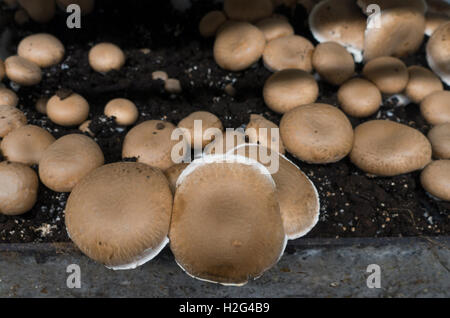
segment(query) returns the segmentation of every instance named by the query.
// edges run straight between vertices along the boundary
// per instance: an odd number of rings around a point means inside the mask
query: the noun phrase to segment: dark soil
[[[195,110],[207,110],[219,116],[226,128],[236,128],[246,124],[251,113],[261,114],[278,124],[281,117],[265,107],[262,97],[262,85],[270,74],[260,62],[244,72],[230,73],[218,68],[212,57],[212,40],[204,40],[198,35],[197,27],[200,17],[211,9],[219,7],[210,1],[199,1],[186,13],[173,12],[168,0],[154,1],[99,1],[95,13],[82,18],[82,28],[78,30],[66,28],[66,14],[62,12],[47,26],[30,23],[18,28],[12,21],[6,27],[12,32],[11,55],[16,51],[16,46],[23,37],[36,32],[48,32],[57,36],[66,45],[66,56],[63,63],[45,70],[42,83],[32,88],[19,88],[20,108],[26,113],[29,123],[45,127],[56,137],[79,131],[52,124],[47,117],[34,111],[34,103],[40,95],[52,96],[60,88],[70,89],[84,96],[91,105],[91,129],[104,152],[107,162],[121,161],[122,140],[129,129],[115,125],[114,121],[102,116],[104,106],[111,98],[124,97],[133,100],[140,110],[140,122],[151,119],[164,119],[176,123]],[[418,172],[390,178],[371,178],[351,164],[348,159],[329,165],[308,165],[290,157],[314,182],[320,193],[322,206],[320,221],[308,237],[360,237],[448,235],[450,231],[450,203],[435,200],[429,197],[421,187]],[[0,216],[0,242],[55,242],[68,240],[64,225],[64,209],[68,194],[52,192],[41,183],[37,205],[30,212],[18,217]],[[113,41],[125,50],[128,60],[124,68],[104,75],[94,72],[88,65],[88,51],[96,42]],[[419,114],[418,105],[412,104],[405,107],[395,107],[395,102],[385,102],[379,113],[371,118],[385,118],[407,124],[426,133],[430,128]],[[153,81],[150,74],[156,70],[164,70],[172,77],[181,80],[183,94],[173,96],[164,92],[162,81]],[[289,16],[297,34],[312,38],[306,25],[306,11],[299,5],[294,13],[284,8],[278,9]],[[321,82],[319,102],[336,105],[336,88]],[[407,64],[426,64],[423,47],[418,54],[406,60]],[[233,98],[224,93],[224,86],[233,83],[238,95]],[[353,125],[357,125],[362,121],[351,118]],[[11,18],[12,12],[6,12],[4,18]]]

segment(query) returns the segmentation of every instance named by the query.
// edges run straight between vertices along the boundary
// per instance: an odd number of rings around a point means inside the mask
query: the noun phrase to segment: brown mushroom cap
[[[77,128],[81,131],[81,132],[89,134],[92,138],[93,137],[95,136],[93,132],[91,131],[89,127],[92,121],[93,120],[88,120],[84,122]]]
[[[4,137],[0,147],[4,157],[8,160],[14,162],[18,162],[27,165],[31,165],[38,164],[44,152],[56,139],[46,130],[40,127],[32,125],[25,125],[14,130]]]
[[[95,170],[85,177],[73,190],[69,197],[66,208],[65,218],[68,234],[81,251],[94,260],[114,269],[131,269],[143,264],[157,255],[164,247],[168,241],[167,237],[171,215],[173,197],[166,179],[161,171],[143,164],[128,162],[121,162],[106,165]]]
[[[347,114],[354,117],[368,117],[376,113],[379,109],[382,103],[382,96],[380,90],[372,83],[367,80],[359,78],[355,78],[346,82],[339,88],[337,97],[343,111]]]
[[[420,107],[421,113],[425,120],[432,125],[436,125],[446,123],[450,123],[450,91],[438,91],[428,95],[428,96],[421,101]]]
[[[87,101],[80,95],[75,93],[68,92],[67,96],[63,92],[59,91],[52,97],[51,97],[47,103],[47,114],[51,121],[59,125],[64,126],[75,126],[79,125],[85,121],[88,117],[89,113],[89,105]]]
[[[250,121],[246,127],[245,133],[248,137],[250,143],[254,144],[258,144],[266,148],[272,149],[272,145],[272,144],[278,148],[274,149],[274,150],[281,154],[285,154],[285,149],[282,141],[279,134],[279,127],[274,123],[268,120],[262,116],[255,114],[250,114]]]
[[[23,112],[16,108],[11,106],[4,105],[0,105],[0,137],[3,138],[11,131],[26,124],[27,123],[27,119]]]
[[[314,45],[307,39],[301,36],[295,35],[291,35],[274,39],[268,42],[263,53],[263,61],[265,66],[271,71],[277,71],[287,69],[299,69],[307,72],[311,72],[313,68],[312,65],[312,57],[314,49]]]
[[[152,79],[155,80],[160,80],[164,81],[164,82],[168,80],[169,78],[167,73],[163,71],[155,71],[153,72],[152,73]]]
[[[438,159],[450,159],[450,122],[448,123],[442,124],[435,126],[430,130],[428,134],[428,138],[432,146],[433,156]]]
[[[19,215],[28,212],[33,207],[36,202],[39,182],[36,173],[29,167],[19,163],[13,163],[5,161],[0,163],[0,214],[11,215]]]
[[[170,188],[173,194],[175,194],[177,180],[181,174],[189,164],[187,163],[179,163],[181,164],[176,164],[164,171],[164,173],[169,183]]]
[[[172,148],[179,142],[176,140],[172,140],[171,136],[176,127],[171,123],[158,120],[149,120],[138,125],[131,129],[125,137],[123,144],[122,155],[123,158],[137,158],[137,161],[155,167],[165,170],[175,164],[172,160]]]
[[[57,192],[70,192],[79,181],[92,171],[104,164],[104,157],[101,149],[94,140],[84,135],[78,134],[71,134],[60,138],[48,147],[43,153],[39,162],[39,175],[42,182],[49,188]]]
[[[316,46],[312,58],[312,66],[324,80],[334,85],[340,85],[349,79],[355,73],[355,64],[352,55],[341,45],[335,42],[323,42]]]
[[[68,5],[72,4],[76,4],[80,6],[81,12],[83,15],[90,14],[94,10],[95,4],[95,0],[56,0],[56,4],[62,9],[65,11]]]
[[[407,85],[405,89],[405,93],[414,103],[419,103],[425,98],[429,95],[437,91],[443,91],[443,84],[435,74],[429,70],[425,68],[420,66],[415,65],[408,67],[409,76],[409,80]]]
[[[170,231],[170,246],[178,264],[190,275],[196,278],[228,285],[244,285],[249,279],[258,277],[277,262],[284,250],[286,240],[274,183],[267,169],[256,161],[240,156],[207,156],[192,162],[190,166],[184,170],[178,180],[175,196]]]
[[[431,69],[448,85],[450,85],[450,20],[439,27],[433,34],[429,40],[427,44],[426,49],[427,61]]]
[[[46,33],[38,33],[26,37],[19,43],[17,51],[18,55],[28,60],[33,62],[40,67],[44,67],[43,68],[52,66],[61,62],[63,58],[65,53],[65,49],[62,43],[54,36],[50,34]]]
[[[353,129],[351,123],[343,112],[337,108],[330,105],[317,103],[297,107],[283,115],[280,124],[280,133],[284,144],[288,152],[292,154],[300,160],[310,163],[323,164],[336,162],[348,155],[352,148],[353,142]]]
[[[355,139],[353,149],[350,155],[351,161],[362,170],[368,173],[380,176],[393,176],[411,172],[425,167],[431,160],[432,151],[430,143],[424,135],[419,131],[406,125],[386,120],[372,120],[364,123],[355,128]]]
[[[206,131],[211,128],[216,128],[223,132],[223,127],[222,123],[219,118],[215,115],[209,112],[203,111],[198,111],[192,113],[188,116],[183,119],[179,122],[178,127],[186,131],[186,137],[189,144],[191,148],[196,149],[203,148],[213,140],[214,136],[209,135]]]
[[[11,81],[15,82],[20,85],[25,86],[31,86],[40,83],[42,76],[42,72],[38,65],[22,57],[18,56],[9,56],[5,61],[5,65],[6,73],[8,77]]]
[[[180,82],[178,79],[168,78],[165,82],[164,88],[166,92],[167,92],[171,94],[178,94],[182,92],[182,87]]]
[[[308,104],[315,102],[319,94],[319,88],[316,81],[312,75],[304,71],[296,69],[288,69],[286,70],[278,71],[270,76],[265,83],[263,90],[263,95],[266,105],[272,110],[279,113],[284,113],[298,106]]]
[[[5,67],[4,63],[2,59],[0,59],[0,81],[3,80],[4,77],[6,73]]]
[[[37,111],[42,114],[47,114],[47,105],[49,98],[45,97],[40,97],[36,102],[35,106],[36,110]]]
[[[434,32],[442,25],[450,21],[450,17],[445,14],[441,13],[427,12],[425,18],[426,16],[426,21],[425,34],[431,37]]]
[[[264,50],[266,43],[265,36],[258,28],[247,22],[227,22],[220,30],[217,35],[214,45],[214,57],[217,64],[223,69],[233,71],[240,71],[246,69],[254,63],[259,60]]]
[[[446,201],[450,201],[450,160],[439,160],[431,163],[422,171],[421,176],[421,183],[424,189],[429,193],[439,199]]]
[[[219,154],[225,154],[232,149],[239,145],[246,143],[246,137],[245,133],[243,129],[233,129],[227,128],[225,132],[219,137],[215,137],[214,141],[210,143],[206,146],[204,150],[204,154],[210,155]]]
[[[240,0],[224,0],[224,10],[228,17],[233,20],[242,21],[247,21],[252,22],[268,17],[272,14],[274,8],[271,0],[248,0],[244,1]]]
[[[199,31],[201,35],[201,36],[206,37],[205,38],[214,36],[219,28],[227,21],[227,17],[225,15],[223,11],[215,10],[207,13],[201,20],[199,24]]]
[[[131,101],[127,99],[121,98],[117,98],[108,102],[104,110],[104,114],[109,117],[114,117],[117,124],[127,126],[134,124],[138,118],[139,114],[138,110],[135,104]]]
[[[89,64],[95,71],[103,73],[108,72],[112,70],[119,70],[125,63],[126,58],[124,53],[117,45],[110,43],[103,42],[105,43],[100,43],[91,48],[89,52]]]
[[[5,87],[0,87],[0,105],[5,105],[13,107],[16,107],[18,103],[19,100],[17,94],[13,91]]]
[[[30,17],[35,21],[39,23],[46,23],[50,21],[54,17],[55,13],[55,0],[18,0],[19,4],[25,9]]]
[[[366,63],[363,69],[363,76],[374,83],[382,93],[389,94],[394,94],[401,93],[405,88],[408,82],[409,77],[408,70],[404,62],[397,58],[388,56],[384,56],[375,58]]]
[[[261,20],[255,24],[264,34],[267,41],[270,41],[279,38],[292,35],[294,34],[294,30],[290,23],[285,18],[276,16],[272,16]]]

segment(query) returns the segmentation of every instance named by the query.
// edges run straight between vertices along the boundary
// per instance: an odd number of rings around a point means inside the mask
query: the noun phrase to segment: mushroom
[[[5,64],[6,74],[11,81],[15,82],[20,85],[25,86],[31,86],[40,83],[42,76],[42,72],[38,65],[22,57],[18,56],[10,56],[5,60]]]
[[[0,214],[14,216],[23,214],[27,212],[33,207],[36,202],[39,182],[36,173],[28,166],[18,163],[13,163],[5,161],[0,162]]]
[[[0,81],[2,81],[5,76],[6,72],[4,63],[2,59],[0,59]]]
[[[13,107],[16,107],[18,103],[19,100],[17,94],[13,91],[5,87],[0,87],[0,105],[5,105]]]
[[[39,23],[46,23],[50,21],[54,17],[55,13],[55,0],[18,0],[19,4],[23,7],[31,18],[35,21]]]
[[[429,193],[435,197],[442,200],[446,201],[450,201],[450,160],[439,160],[431,163],[422,171],[421,176],[421,183],[424,189]]]
[[[201,35],[202,36],[206,38],[214,36],[219,28],[227,21],[227,18],[223,11],[216,10],[208,12],[200,21],[199,26],[199,31]]]
[[[432,146],[433,156],[437,159],[450,159],[450,122],[442,124],[433,127],[429,132],[427,136]]]
[[[72,5],[70,4],[75,4],[79,6],[81,10],[81,13],[84,15],[92,13],[95,7],[95,0],[56,0],[56,4],[62,9],[66,11],[67,6]]]
[[[425,18],[426,16],[426,22],[425,33],[426,35],[431,37],[434,32],[442,25],[450,21],[450,16],[441,13],[427,12]]]
[[[76,126],[81,124],[88,118],[89,114],[89,105],[87,101],[80,95],[73,92],[69,90],[58,90],[55,95],[51,97],[47,103],[47,114],[51,121],[56,124],[63,126]]]
[[[84,122],[77,128],[80,130],[80,131],[93,137],[95,136],[93,132],[91,131],[89,127],[92,122],[92,120],[88,120]]]
[[[187,163],[180,163],[172,166],[164,171],[164,173],[169,183],[170,188],[173,194],[175,194],[176,186],[177,181],[182,172],[184,171],[189,164]]]
[[[6,136],[10,132],[15,129],[27,124],[27,119],[23,112],[16,108],[11,106],[4,105],[0,105],[0,137],[2,138]]]
[[[155,80],[160,80],[164,81],[164,82],[168,80],[169,78],[167,73],[163,71],[154,71],[152,74],[152,79]]]
[[[428,123],[432,125],[436,125],[446,123],[450,123],[450,91],[438,91],[428,95],[422,101],[420,105],[420,110],[422,115]]]
[[[427,61],[431,69],[440,77],[442,81],[448,85],[450,85],[450,21],[449,21],[439,27],[433,34],[429,40],[426,47],[426,51]]]
[[[312,56],[312,66],[324,80],[333,85],[340,85],[352,77],[355,71],[355,64],[352,55],[341,45],[335,42],[323,42],[316,46]]]
[[[299,159],[309,163],[320,164],[333,163],[339,161],[350,153],[353,145],[353,129],[351,123],[342,111],[331,105],[317,103],[297,107],[284,114],[280,123],[280,134],[287,151]]]
[[[4,157],[9,161],[21,163],[27,165],[31,165],[38,164],[44,152],[55,140],[55,139],[49,132],[42,128],[34,125],[24,125],[12,131],[7,135],[4,138],[1,142],[0,147]]]
[[[263,53],[263,61],[266,68],[271,71],[278,71],[286,69],[299,69],[307,72],[311,72],[313,68],[312,65],[312,56],[314,49],[313,44],[307,39],[301,36],[295,35],[291,35],[274,39],[268,42]]]
[[[178,178],[169,233],[170,247],[179,266],[191,276],[201,280],[228,285],[244,285],[250,279],[259,277],[276,263],[283,253],[287,238],[284,232],[274,181],[266,168],[256,161],[242,156],[226,155],[204,156],[192,162]]]
[[[309,27],[315,39],[319,42],[324,42],[333,41],[338,43],[345,47],[349,52],[353,54],[356,62],[362,62],[362,51],[364,47],[364,35],[366,27],[366,18],[357,5],[354,0],[324,0],[315,5],[309,16]]]
[[[218,117],[213,114],[209,112],[203,111],[198,111],[192,113],[188,116],[181,120],[178,125],[178,128],[182,129],[188,143],[191,148],[196,149],[201,149],[203,148],[214,139],[213,134],[209,133],[212,129],[216,129],[221,132],[223,131],[223,127],[222,123]]]
[[[382,96],[380,90],[372,83],[367,80],[359,78],[354,78],[344,83],[338,90],[337,97],[343,111],[347,114],[351,116],[360,118],[364,117],[368,117],[376,113],[379,109],[382,103]]]
[[[397,58],[388,56],[381,56],[373,59],[367,62],[364,67],[362,72],[365,77],[376,85],[382,93],[391,95],[401,93],[406,88],[409,78],[408,70],[404,62]]]
[[[123,158],[137,158],[137,161],[164,170],[168,169],[175,164],[172,159],[172,149],[178,142],[170,137],[176,128],[172,123],[158,120],[148,120],[136,126],[129,131],[125,137],[123,144],[122,155]]]
[[[416,65],[408,67],[409,79],[408,83],[405,89],[405,93],[409,99],[416,103],[419,103],[423,100],[429,95],[435,92],[443,90],[443,86],[441,81],[439,79],[434,73],[427,69],[421,66]]]
[[[219,136],[215,137],[214,141],[208,144],[205,148],[203,153],[206,155],[225,154],[232,149],[239,145],[246,143],[246,136],[243,129],[239,128],[237,129],[227,128],[225,132]]]
[[[118,125],[128,126],[133,124],[137,121],[139,114],[138,110],[135,104],[131,101],[127,99],[121,98],[117,98],[108,102],[104,110],[104,114],[108,117],[114,117],[115,121]]]
[[[182,89],[180,81],[177,79],[168,78],[165,82],[164,88],[166,92],[167,92],[171,94],[178,94],[182,92]]]
[[[133,269],[154,258],[167,244],[173,197],[166,178],[161,171],[144,164],[129,162],[120,162],[103,166],[91,172],[74,188],[68,199],[65,214],[65,220],[68,234],[78,248],[90,258],[115,270]]]
[[[42,97],[38,98],[35,104],[35,109],[40,113],[46,115],[47,113],[47,105],[49,98],[45,97]]]
[[[224,0],[224,10],[226,14],[230,19],[240,21],[245,21],[254,22],[264,18],[269,17],[272,13],[274,8],[271,0],[248,0],[244,1],[240,0]]]
[[[275,73],[268,78],[263,88],[263,93],[264,101],[270,109],[278,113],[284,113],[298,106],[308,104],[315,102],[319,94],[319,88],[314,76],[302,70],[294,69],[286,69]]]
[[[104,157],[102,151],[95,141],[85,135],[77,134],[71,134],[60,138],[48,147],[43,153],[39,162],[39,175],[42,182],[50,189],[57,192],[70,192],[79,181],[92,171],[104,164]]]
[[[284,37],[289,36],[294,34],[294,30],[291,24],[286,20],[288,19],[281,17],[273,16],[261,20],[255,24],[264,34],[267,41],[270,41],[275,39]]]
[[[65,49],[62,43],[54,36],[50,34],[46,33],[38,33],[26,37],[19,43],[17,51],[19,56],[24,58],[30,61],[43,68],[52,66],[57,64],[61,62],[63,58],[65,53]]]
[[[386,120],[372,120],[359,125],[355,130],[355,137],[353,149],[350,155],[351,161],[359,168],[367,173],[379,176],[394,176],[407,173],[424,168],[431,160],[432,151],[430,143],[424,135],[419,131],[406,125]]]
[[[217,64],[223,69],[231,71],[240,71],[247,68],[257,61],[258,61],[263,53],[266,43],[265,36],[258,28],[251,24],[246,22],[227,22],[220,30],[217,35],[214,45],[214,58]]]
[[[89,52],[89,63],[92,68],[96,71],[101,73],[105,73],[114,70],[120,70],[125,63],[126,58],[124,52],[116,45],[111,43],[103,42],[105,43],[100,43],[91,48]]]
[[[285,149],[282,141],[279,134],[279,128],[277,125],[260,115],[254,114],[250,114],[250,121],[247,125],[245,132],[246,136],[248,136],[249,142],[254,144],[258,144],[266,148],[276,151],[281,154],[285,154]],[[273,149],[274,146],[277,149]]]

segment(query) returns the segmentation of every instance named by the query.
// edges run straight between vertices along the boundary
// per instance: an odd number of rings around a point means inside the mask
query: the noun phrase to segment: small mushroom
[[[446,201],[450,201],[450,160],[438,160],[431,163],[422,171],[421,176],[421,183],[424,189],[429,193],[435,197],[442,200]]]
[[[18,103],[19,100],[17,94],[13,91],[5,87],[0,87],[0,105],[5,105],[13,107],[16,107]]]
[[[223,69],[231,71],[240,71],[247,68],[260,59],[263,53],[266,43],[265,37],[262,31],[250,23],[244,22],[227,22],[220,30],[217,35],[214,45],[214,58],[217,64]]]
[[[199,24],[199,31],[201,35],[202,36],[206,38],[214,36],[219,28],[227,21],[227,18],[223,11],[215,10],[207,13],[201,20]]]
[[[55,13],[55,0],[18,0],[19,4],[23,7],[31,18],[35,21],[39,23],[46,23],[50,21],[54,17]]]
[[[443,90],[443,84],[435,74],[429,70],[421,66],[416,65],[408,67],[409,79],[408,83],[405,89],[405,93],[409,99],[416,103],[420,103],[425,98],[429,95],[435,92]]]
[[[302,70],[294,69],[288,69],[279,71],[270,76],[265,83],[263,90],[264,101],[269,108],[274,111],[280,113],[284,113],[298,106],[308,104],[315,102],[319,94],[319,88],[314,76]]]
[[[286,69],[299,69],[307,72],[311,72],[313,68],[312,65],[312,58],[314,47],[312,43],[307,39],[301,36],[295,35],[291,35],[274,39],[268,42],[263,53],[263,61],[266,68],[271,71],[278,71]]]
[[[152,74],[152,79],[155,80],[160,80],[164,81],[164,82],[168,80],[169,78],[167,73],[163,71],[154,71]]]
[[[431,144],[434,158],[439,159],[450,159],[450,122],[434,126],[429,132],[427,136]]]
[[[359,78],[354,78],[344,83],[339,89],[337,95],[338,100],[343,111],[348,115],[359,118],[368,117],[376,113],[379,109],[382,103],[382,96],[380,90],[372,83],[367,80]]]
[[[168,234],[171,215],[173,197],[166,178],[161,171],[143,164],[131,162],[120,162],[103,166],[91,172],[74,188],[68,199],[65,214],[65,220],[68,234],[78,248],[90,258],[105,265],[109,268],[117,270],[133,269],[152,259],[163,249],[168,242]]]
[[[171,190],[173,194],[175,194],[176,186],[177,181],[182,172],[184,171],[189,164],[187,163],[178,163],[180,164],[176,164],[169,168],[164,171],[164,173],[169,182],[169,185]]]
[[[288,19],[281,17],[273,16],[261,20],[255,24],[264,34],[267,41],[270,41],[275,39],[284,37],[289,36],[294,34],[294,30],[291,24],[286,20]]]
[[[51,121],[56,124],[63,126],[76,126],[81,124],[88,118],[89,114],[89,105],[87,101],[80,95],[66,90],[60,90],[52,97],[51,97],[47,103],[47,114]]]
[[[2,81],[5,76],[6,72],[4,63],[2,59],[0,59],[0,81]]]
[[[32,86],[37,84],[41,82],[42,76],[42,72],[38,65],[22,57],[18,56],[10,56],[5,60],[5,64],[6,74],[9,79],[14,82],[20,85],[25,86]]]
[[[178,79],[168,78],[165,82],[164,88],[167,93],[174,94],[178,94],[182,92],[182,89],[180,81]]]
[[[42,97],[38,98],[35,104],[35,109],[40,113],[46,115],[47,113],[47,105],[49,98],[45,97]]]
[[[408,84],[409,76],[408,70],[404,62],[397,58],[388,56],[381,56],[373,59],[367,62],[364,67],[362,72],[365,77],[376,85],[381,92],[387,94],[397,94],[403,92],[407,85]]]
[[[104,164],[104,157],[102,151],[95,141],[85,135],[77,134],[71,134],[60,138],[48,147],[43,153],[39,162],[39,175],[42,182],[50,189],[57,192],[70,192],[79,181],[92,171]]]
[[[223,132],[223,127],[222,123],[219,118],[215,115],[209,112],[203,111],[198,111],[192,113],[188,116],[181,120],[178,125],[178,128],[182,129],[186,136],[188,142],[191,148],[196,149],[200,149],[204,148],[207,144],[214,140],[214,136],[207,132],[208,129],[216,129]]]
[[[9,161],[21,163],[27,165],[31,165],[38,164],[44,152],[55,140],[55,139],[49,132],[42,128],[34,125],[25,125],[14,130],[4,137],[0,147],[4,157]]]
[[[432,125],[436,125],[446,123],[450,123],[450,91],[438,91],[428,95],[422,101],[420,105],[420,110],[422,115],[428,123]]]
[[[19,56],[24,58],[30,61],[43,68],[52,66],[57,64],[61,62],[63,58],[65,53],[65,49],[62,43],[54,36],[50,34],[46,33],[38,33],[26,37],[19,43],[17,51]]]
[[[23,164],[4,161],[5,162],[0,162],[0,214],[14,216],[23,214],[31,210],[36,202],[39,182],[36,173],[29,167]]]
[[[97,72],[104,73],[108,72],[112,70],[120,70],[125,63],[126,58],[124,52],[117,45],[110,43],[103,42],[105,43],[100,43],[91,48],[89,52],[89,63],[92,68]]]
[[[119,125],[128,126],[133,124],[137,121],[139,114],[138,110],[135,104],[131,101],[127,99],[121,98],[117,98],[108,102],[104,110],[104,114],[108,117],[114,117],[117,124]]]
[[[317,103],[297,107],[284,114],[280,123],[280,134],[287,151],[299,159],[308,163],[321,164],[333,163],[339,161],[350,153],[353,143],[353,129],[351,123],[342,111],[331,105]]]
[[[260,277],[263,273],[277,263],[283,253],[287,240],[284,230],[274,182],[268,170],[258,162],[241,156],[228,155],[204,156],[192,162],[183,172],[178,179],[174,202],[169,236],[171,249],[179,266],[191,276],[198,279],[222,284],[239,286],[247,283],[249,279]]]
[[[312,58],[312,66],[324,80],[333,85],[340,85],[352,77],[355,71],[355,64],[352,55],[341,45],[335,42],[323,42],[316,46]]]
[[[93,132],[91,131],[89,127],[92,122],[92,120],[88,120],[84,122],[77,128],[81,131],[81,132],[86,133],[92,137],[94,137],[95,136]]]
[[[6,136],[10,132],[17,128],[27,124],[27,119],[23,112],[16,108],[11,106],[4,105],[0,105],[0,137],[2,138]]]
[[[352,153],[351,151],[350,158],[353,163],[362,170],[370,174],[381,176],[394,176],[407,173],[424,168],[431,160],[432,151],[430,143],[424,135],[419,131],[406,125],[386,120],[372,120],[359,125],[355,130],[355,138]]]
[[[254,22],[270,16],[272,13],[274,8],[271,0],[248,0],[244,1],[240,0],[224,0],[224,10],[226,14],[230,19],[239,21],[243,21]]]
[[[429,40],[426,47],[426,51],[427,61],[431,69],[440,77],[442,81],[448,85],[450,85],[450,21],[449,21],[439,27],[433,34]]]
[[[277,125],[260,115],[254,114],[250,114],[250,121],[246,127],[245,133],[249,140],[249,143],[258,144],[264,147],[272,150],[272,144],[278,148],[273,150],[281,154],[285,154],[285,149],[282,141],[279,135],[279,128]],[[276,134],[273,133],[276,132]]]

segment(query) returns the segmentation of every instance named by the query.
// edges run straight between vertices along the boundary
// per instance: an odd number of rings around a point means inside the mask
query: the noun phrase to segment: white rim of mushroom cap
[[[450,85],[450,20],[439,27],[433,34],[429,40],[426,47],[426,53],[427,61],[431,69],[440,77],[442,81],[448,85]]]

